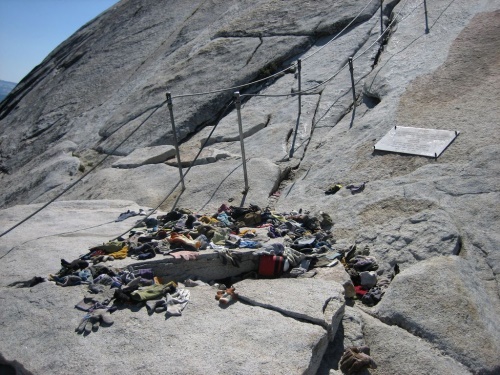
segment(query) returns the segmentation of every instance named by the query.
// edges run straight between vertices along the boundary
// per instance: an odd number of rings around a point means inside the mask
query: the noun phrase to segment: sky
[[[117,0],[0,0],[0,80],[17,83],[45,58],[49,53],[86,23],[119,1]]]

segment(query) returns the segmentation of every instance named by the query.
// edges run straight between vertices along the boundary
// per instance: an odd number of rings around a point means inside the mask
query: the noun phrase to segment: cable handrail
[[[354,18],[338,33],[329,41],[326,44],[310,54],[303,58],[302,61],[304,61],[310,58],[334,41],[345,31],[350,27],[353,23],[364,11],[374,0],[370,0],[365,6],[358,14],[355,18]]]
[[[123,145],[147,120],[160,108],[168,101],[165,100],[160,104],[156,106],[151,114],[148,115],[146,119],[141,122],[131,133],[110,152],[107,154],[86,173],[79,178],[67,187],[61,192],[56,196],[43,205],[38,209],[7,230],[0,234],[0,238],[12,231],[14,229],[30,219],[40,212],[59,198],[76,185],[92,172],[99,166],[111,155],[115,153],[117,149]]]
[[[115,240],[123,236],[129,232],[138,225],[142,223],[164,204],[164,203],[172,194],[177,188],[182,181],[187,175],[195,164],[204,148],[205,148],[214,132],[224,115],[227,110],[234,102],[234,98],[226,107],[222,112],[219,120],[214,126],[195,157],[186,171],[183,175],[169,192],[161,201],[157,206],[150,211],[150,213],[137,222],[129,229],[112,240]]]
[[[405,0],[405,2],[402,8],[389,24],[377,39],[368,47],[362,52],[354,57],[353,56],[353,61],[357,60],[357,59],[363,55],[377,43],[379,42],[379,41],[385,34],[387,32],[390,30],[392,25],[397,21],[397,17],[399,17],[408,3],[408,0]],[[411,15],[415,9],[416,9],[423,4],[423,1],[417,5],[406,15],[399,21],[397,22],[401,22],[403,21]]]
[[[155,114],[157,110],[166,104],[169,100],[164,100],[163,102],[152,108],[153,110],[135,129],[108,154],[91,168],[88,172],[83,175],[57,195],[32,213],[10,228],[0,234],[0,238],[19,226],[40,212],[63,195],[90,174],[121,146]],[[310,88],[296,92],[284,94],[242,94],[241,97],[247,96],[248,97],[254,96],[263,97],[285,97],[308,93],[315,90],[333,79],[349,65],[346,62],[340,69],[331,76],[322,82]],[[171,98],[179,98],[193,96],[205,95],[242,88],[257,83],[267,80],[295,67],[296,62],[289,67],[262,79],[246,84],[223,89],[199,93],[175,95]],[[362,52],[354,56],[353,61],[357,60],[381,40],[402,13],[406,6],[409,0],[405,0],[405,2],[401,9],[386,28],[374,42]],[[316,51],[302,59],[304,60],[310,58],[336,39],[340,35],[357,19],[373,0],[371,0],[356,16],[354,19],[326,44]],[[188,174],[209,140],[218,124],[218,122],[212,130],[189,167],[183,175],[183,178]],[[173,188],[155,209],[140,222],[142,222],[154,212],[166,201],[179,185],[182,179],[180,179]],[[399,22],[403,21],[407,18],[420,6],[425,2],[423,0],[410,11]],[[223,112],[224,113],[234,101],[232,101]]]
[[[245,84],[224,88],[202,92],[190,93],[176,95],[172,95],[172,99],[177,98],[181,98],[213,94],[228,91],[233,91],[266,81],[290,70],[292,70],[297,66],[297,62],[293,62],[290,66],[279,71],[273,74],[263,78]],[[331,43],[335,40],[356,21],[359,17],[364,11],[374,0],[370,0],[360,12],[339,32],[327,43],[323,46],[309,55],[300,60],[304,61],[308,59],[313,56]]]
[[[314,86],[310,88],[303,90],[285,94],[242,94],[241,97],[253,97],[251,96],[260,97],[281,97],[294,96],[300,94],[306,94],[310,92],[315,90],[325,84],[329,82],[333,79],[349,65],[347,61],[342,67],[331,76],[325,80]],[[361,53],[353,58],[353,61],[357,60],[381,40],[390,29],[393,24],[401,14],[408,2],[408,0],[405,0],[405,3],[402,8],[385,29],[374,42]],[[421,3],[416,6],[403,18],[399,22],[403,21],[405,19],[419,6],[423,4],[423,0]]]

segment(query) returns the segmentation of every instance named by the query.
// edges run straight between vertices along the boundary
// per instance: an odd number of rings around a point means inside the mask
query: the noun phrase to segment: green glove
[[[143,287],[130,293],[131,298],[136,301],[144,301],[153,300],[161,298],[168,293],[174,293],[178,285],[172,281],[167,284],[156,284],[149,286]]]

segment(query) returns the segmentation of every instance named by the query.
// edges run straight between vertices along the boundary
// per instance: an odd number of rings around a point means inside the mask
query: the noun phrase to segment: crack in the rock
[[[37,130],[38,131],[35,131],[31,134],[27,135],[24,137],[23,137],[21,141],[26,141],[34,138],[42,134],[51,128],[55,125],[61,120],[65,118],[64,114],[63,116],[60,117],[55,121],[47,126]]]
[[[359,310],[380,322],[385,325],[392,327],[397,327],[401,329],[409,334],[419,340],[423,340],[426,344],[430,346],[435,350],[437,350],[444,355],[463,365],[464,367],[469,368],[466,364],[462,363],[459,359],[450,354],[454,354],[445,350],[439,342],[433,342],[432,337],[426,337],[425,333],[418,330],[411,330],[404,327],[397,323],[392,321],[388,318],[382,318],[378,317],[375,313],[367,309],[362,308],[358,305],[354,305],[353,308]],[[363,337],[365,335],[365,331],[362,326]]]
[[[313,135],[315,128],[317,124],[321,119],[317,121],[316,120],[316,116],[318,115],[321,103],[321,100],[323,96],[324,89],[319,92],[319,95],[314,112],[312,119],[311,129],[310,136],[311,139]]]
[[[500,191],[495,190],[484,192],[478,192],[460,193],[454,193],[439,189],[440,188],[436,188],[436,190],[440,191],[449,195],[453,197],[457,197],[473,195],[481,195],[486,194],[497,193]]]
[[[416,330],[413,332],[401,326],[396,322],[391,321],[389,318],[382,318],[378,316],[372,311],[367,308],[363,307],[362,307],[358,304],[353,304],[355,305],[351,308],[357,309],[365,313],[371,317],[388,326],[395,326],[405,331],[415,337],[419,339],[426,340],[424,341],[429,342],[426,338],[418,334],[418,331]]]
[[[263,42],[263,41],[262,37],[259,37],[260,42],[259,43],[254,50],[249,58],[248,58],[244,67],[246,67],[248,65],[255,55],[258,49],[262,46]]]
[[[132,34],[131,34],[124,38],[118,40],[114,43],[115,45],[124,42],[122,41],[126,41],[132,37],[144,33],[144,32],[164,23],[165,22],[157,22],[138,31]],[[142,43],[142,40],[141,41]]]
[[[302,318],[298,316],[293,314],[293,312],[289,312],[287,311],[271,305],[263,305],[256,302],[253,303],[249,300],[245,300],[240,297],[238,301],[249,306],[257,307],[276,312],[287,318],[291,318],[299,322],[306,323],[313,325],[318,326],[328,331],[328,325],[326,321],[322,324],[318,322],[313,320],[309,320],[308,318]],[[326,306],[331,299],[329,299],[325,302]]]
[[[154,109],[158,107],[158,105],[153,105],[139,111],[132,115],[121,123],[116,129],[109,133],[108,132],[108,131],[111,126],[110,126],[106,129],[100,129],[99,134],[102,138],[101,142],[102,141],[103,141],[110,137],[117,132],[122,128],[143,115],[147,112]]]
[[[142,4],[141,6],[138,7],[134,13],[132,17],[132,18],[136,17],[143,8]]]
[[[323,118],[333,107],[337,102],[348,94],[352,89],[352,87],[343,94],[338,97],[328,108],[320,119],[316,121],[317,114],[318,114],[321,102],[323,95],[324,89],[318,93],[320,96],[317,103],[313,117],[310,136],[308,138],[305,142],[304,151],[299,163],[304,159],[308,146],[312,139],[316,126]],[[371,32],[367,32],[364,38],[361,43],[359,43],[356,49],[353,53],[353,57],[364,46],[371,36]],[[351,112],[354,107],[354,102],[348,108],[344,109],[339,119],[332,127],[336,126],[337,124],[341,122],[346,115]],[[358,83],[369,74],[368,73],[361,78],[360,77],[356,83]],[[347,59],[341,63],[341,67],[347,63]],[[359,93],[356,98],[359,99]],[[365,21],[361,22],[364,23]]]
[[[0,104],[0,120],[6,117],[20,102],[28,94],[40,83],[46,79],[49,79],[49,75],[60,68],[60,64],[74,51],[76,56],[78,54],[78,50],[94,33],[82,33],[66,41],[53,52],[50,53],[43,62],[35,67],[16,87]],[[52,58],[52,62],[45,65],[43,63]]]
[[[264,34],[260,32],[252,33],[241,33],[241,34],[237,32],[233,34],[228,32],[220,32],[215,34],[213,38],[238,38],[236,39],[245,38],[258,38],[281,37],[306,37],[308,38],[315,37],[317,36],[313,33],[278,33],[274,34],[266,33]]]
[[[128,86],[131,80],[147,62],[157,54],[159,49],[163,47],[166,44],[170,42],[174,43],[176,39],[180,34],[184,28],[180,28],[178,32],[172,35],[161,42],[159,46],[152,51],[129,75],[126,79],[123,79],[121,86],[115,91],[119,92],[122,91],[124,87]],[[182,22],[181,26],[186,24],[190,18],[192,18],[199,10],[203,6],[201,4],[195,8],[191,14]],[[154,27],[160,23],[157,23],[133,35],[136,35]],[[138,117],[151,108],[148,108],[140,114],[129,121],[131,121]],[[125,122],[119,127],[121,128],[129,122]],[[105,137],[107,138],[113,134],[114,132]]]

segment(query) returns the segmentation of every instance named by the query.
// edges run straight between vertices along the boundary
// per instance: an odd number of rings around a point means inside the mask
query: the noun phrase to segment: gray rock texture
[[[241,301],[278,311],[284,315],[307,321],[325,327],[333,340],[344,311],[344,300],[341,287],[336,283],[318,278],[304,279],[290,279],[283,278],[275,280],[244,280],[235,284]]]
[[[449,356],[454,358],[469,368],[475,373],[494,373],[500,371],[497,354],[500,350],[500,333],[498,329],[500,318],[498,313],[500,306],[489,299],[480,280],[467,262],[458,257],[436,257],[412,267],[396,276],[384,298],[374,311],[375,315],[388,324],[398,326],[428,341]]]
[[[254,0],[236,1],[121,1],[63,42],[0,103],[0,229],[2,233],[52,199],[58,200],[0,239],[0,337],[0,353],[10,360],[17,360],[33,373],[201,373],[338,374],[342,351],[351,345],[369,345],[378,367],[369,374],[496,374],[500,369],[500,279],[499,190],[500,6],[497,1],[436,0],[427,2],[428,34],[421,0],[385,1],[382,9],[384,37],[380,38],[380,2],[332,1],[315,2]],[[390,275],[397,263],[400,270],[375,308],[342,296],[342,285],[349,277],[342,266],[316,268],[312,279],[243,280],[236,270],[222,267],[214,252],[203,253],[198,261],[122,261],[121,265],[142,268],[154,263],[167,276],[233,277],[242,299],[224,308],[216,302],[214,287],[191,287],[191,300],[180,318],[125,309],[115,312],[115,323],[83,338],[72,331],[83,315],[72,307],[84,296],[84,287],[61,288],[46,282],[30,288],[12,288],[8,284],[56,272],[61,258],[74,259],[96,245],[128,231],[138,218],[114,222],[121,212],[155,207],[158,214],[179,206],[212,215],[222,203],[238,206],[253,204],[283,213],[301,209],[314,215],[326,211],[333,220],[332,236],[339,250],[355,244],[377,259],[379,279]],[[372,148],[395,125],[461,132],[438,159],[376,151]],[[175,118],[185,190],[180,185],[169,108]],[[233,92],[241,92],[242,144]],[[244,271],[252,272],[256,266],[250,251],[245,251]],[[346,185],[366,183],[363,190],[353,194]],[[353,57],[354,97],[347,58]],[[334,183],[343,186],[336,194],[325,194]],[[249,190],[245,191],[244,166],[247,170]],[[166,93],[171,92],[172,106],[166,100]]]
[[[131,153],[127,157],[121,158],[112,165],[112,167],[119,168],[135,168],[147,164],[156,164],[164,162],[169,159],[175,156],[175,146],[154,146],[152,147],[140,148],[136,149]]]

